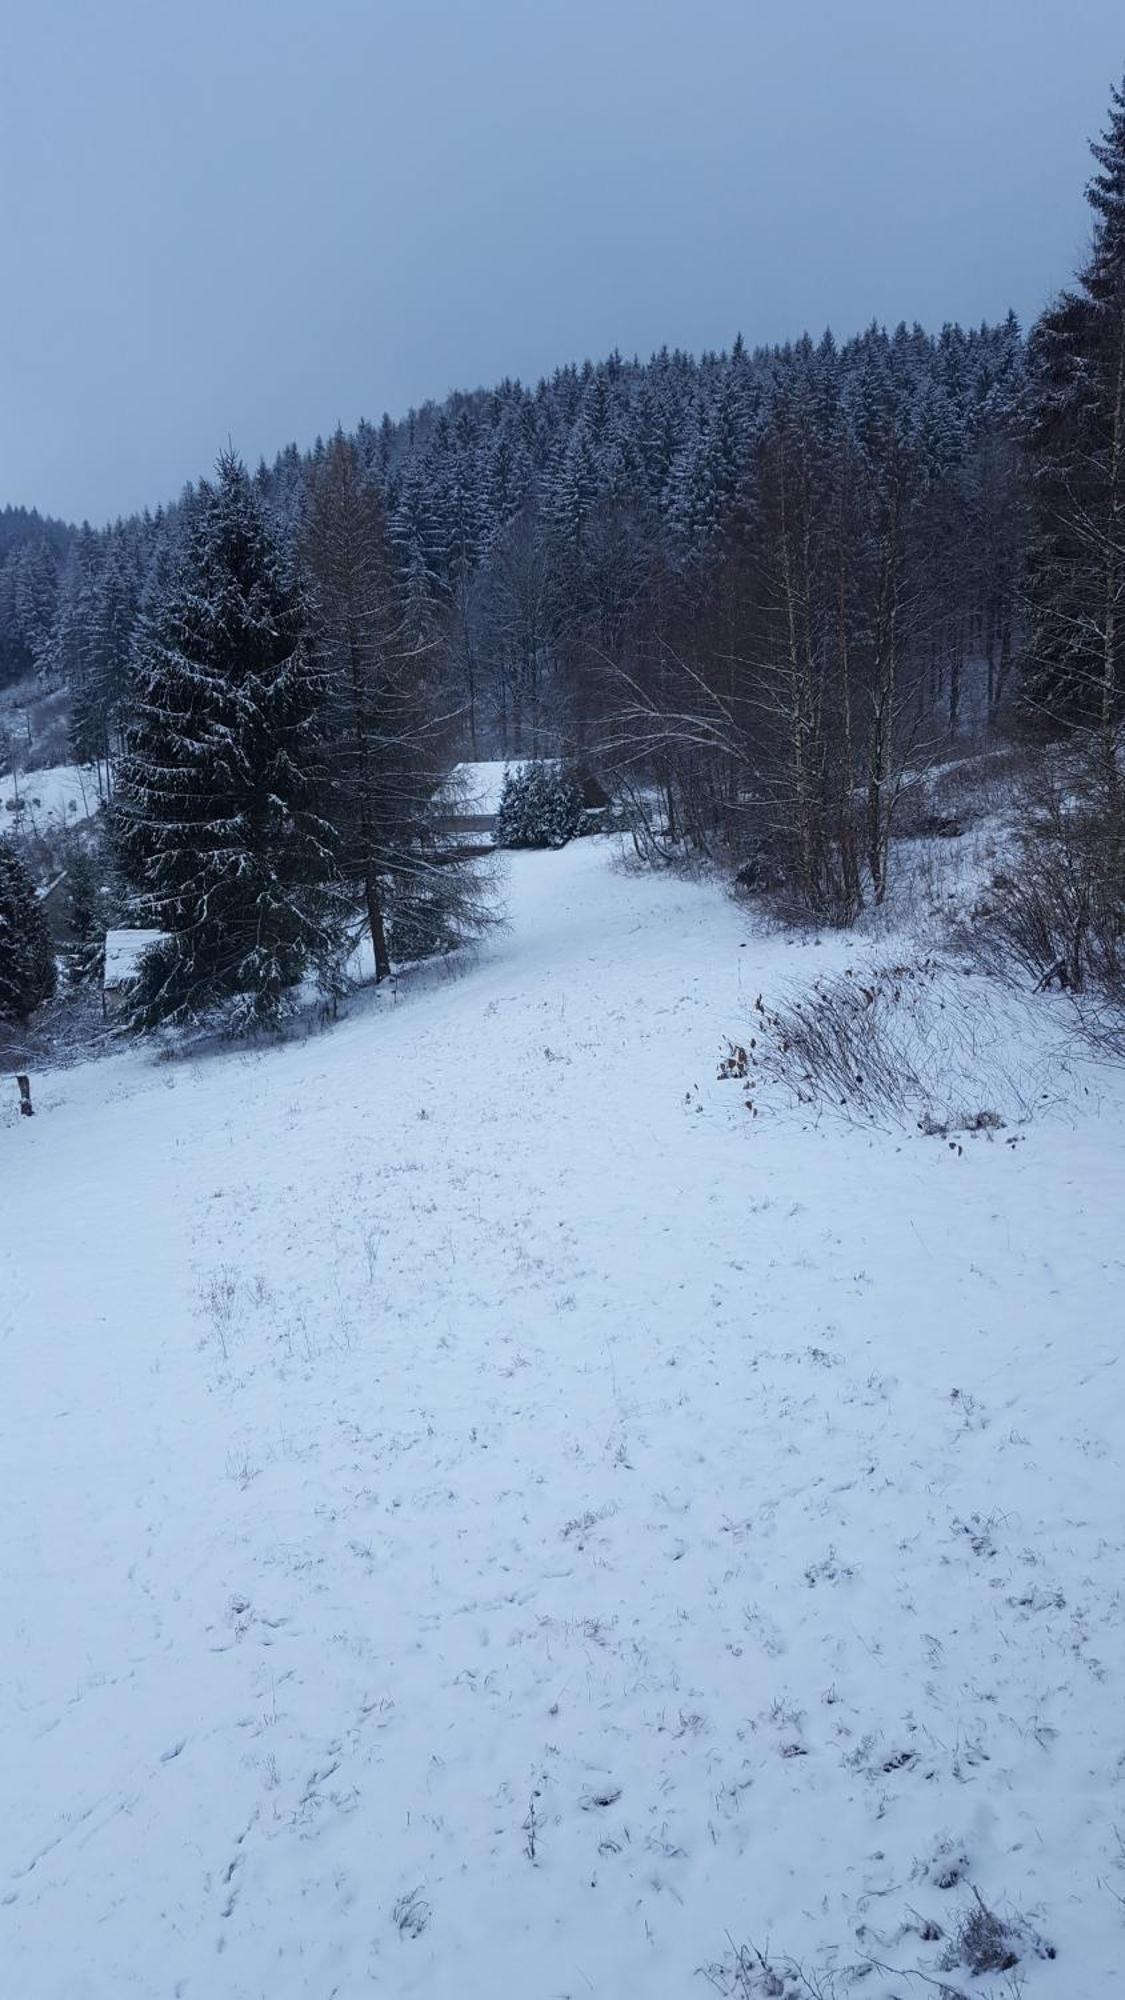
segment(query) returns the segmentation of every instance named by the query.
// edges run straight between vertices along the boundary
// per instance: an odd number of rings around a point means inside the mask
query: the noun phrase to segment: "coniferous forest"
[[[821,921],[846,925],[886,896],[906,774],[987,741],[1042,749],[1036,801],[1026,806],[1027,880],[1043,878],[1035,910],[997,901],[998,930],[1045,977],[1120,986],[1123,869],[1119,739],[1125,683],[1125,97],[1114,91],[1088,189],[1093,247],[1075,281],[1025,335],[1013,317],[981,327],[898,328],[692,356],[675,351],[564,367],[532,389],[510,380],[243,467],[234,453],[172,505],[95,530],[9,507],[0,517],[0,681],[64,694],[69,757],[103,774],[107,847],[126,919],[167,933],[137,1018],[184,1020],[228,999],[247,1021],[270,1016],[310,964],[332,985],[350,923],[369,930],[377,977],[389,972],[398,936],[435,950],[469,933],[483,915],[462,861],[442,842],[432,802],[457,759],[550,759],[595,775],[649,862],[698,854]]]

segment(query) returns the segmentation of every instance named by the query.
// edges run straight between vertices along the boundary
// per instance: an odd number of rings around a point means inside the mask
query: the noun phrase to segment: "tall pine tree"
[[[90,848],[78,832],[70,834],[67,857],[65,922],[66,932],[63,955],[68,983],[73,988],[99,986],[104,978],[106,933],[115,916],[113,896],[105,881],[106,859],[99,847]]]
[[[334,837],[319,809],[319,734],[324,688],[309,647],[303,598],[252,482],[235,454],[220,457],[216,482],[202,484],[188,511],[179,557],[163,596],[146,614],[138,638],[116,809],[122,860],[135,891],[138,923],[164,933],[164,941],[147,956],[133,1016],[136,1026],[192,1022],[222,1006],[233,1031],[276,1021],[286,996],[311,966],[328,967],[337,949],[339,912]]]
[[[0,1020],[24,1025],[35,1010],[55,993],[56,967],[49,932],[29,874],[10,842],[0,839]]]
[[[1098,168],[1086,190],[1094,218],[1093,246],[1074,290],[1066,292],[1035,326],[1030,341],[1032,388],[1030,436],[1036,533],[1032,567],[1032,637],[1026,693],[1033,707],[1055,724],[1082,723],[1097,730],[1106,781],[1116,792],[1116,764],[1125,682],[1125,91],[1114,90],[1107,131],[1091,148]]]

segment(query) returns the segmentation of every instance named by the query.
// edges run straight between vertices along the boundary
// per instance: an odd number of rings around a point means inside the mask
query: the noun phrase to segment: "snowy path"
[[[1109,1994],[1125,1940],[1113,1824],[1125,1825],[1122,1285],[1120,1109],[1032,1127],[1021,1143],[942,1144],[747,1116],[714,1067],[757,991],[812,965],[806,947],[757,938],[713,890],[615,873],[589,843],[512,864],[512,928],[474,967],[282,1052],[162,1067],[137,1054],[42,1080],[34,1123],[0,1122],[0,1448],[5,1496],[0,1988],[16,2000],[352,2000],[353,1995],[686,1997],[733,1936],[817,1962],[824,1951],[934,1969],[912,1911],[950,1927],[972,1884],[1029,1914],[1060,1952],[1026,1967],[1029,1997]]]

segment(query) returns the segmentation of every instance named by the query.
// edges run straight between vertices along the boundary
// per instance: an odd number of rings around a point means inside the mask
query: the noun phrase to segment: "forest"
[[[992,745],[1020,756],[1025,867],[995,894],[993,940],[1043,978],[1120,996],[1123,978],[1120,747],[1125,653],[1125,98],[1115,90],[1090,181],[1091,251],[1075,280],[1024,335],[1012,314],[995,325],[880,328],[786,345],[569,365],[531,389],[512,380],[281,453],[251,473],[232,451],[173,504],[102,528],[69,526],[11,506],[0,515],[0,674],[10,763],[66,761],[97,767],[106,803],[95,850],[78,856],[77,960],[88,968],[108,910],[170,939],[136,1012],[140,1025],[194,1018],[219,1001],[243,1024],[271,1018],[310,965],[331,990],[359,925],[369,930],[378,978],[405,952],[446,949],[487,919],[469,867],[443,836],[434,798],[458,759],[545,760],[556,773],[594,772],[641,857],[656,866],[703,858],[790,912],[844,927],[887,895],[902,790],[911,772]],[[15,703],[61,695],[66,749],[20,739]],[[25,986],[24,1015],[42,998],[42,979]]]

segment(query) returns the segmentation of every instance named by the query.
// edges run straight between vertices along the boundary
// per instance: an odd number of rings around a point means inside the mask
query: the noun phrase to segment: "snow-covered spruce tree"
[[[324,684],[309,647],[305,604],[275,533],[241,461],[229,452],[220,458],[215,483],[203,483],[187,509],[178,558],[137,634],[116,810],[119,846],[138,924],[163,932],[165,940],[147,955],[131,1019],[136,1027],[192,1022],[221,1010],[232,1033],[276,1022],[286,997],[312,965],[326,973],[339,949],[341,913],[333,832],[321,812],[319,756]]]
[[[46,537],[28,543],[19,552],[15,585],[15,618],[31,665],[49,680],[51,674],[50,643],[56,611],[58,587],[58,559]]]
[[[110,535],[89,585],[88,597],[78,603],[86,619],[85,646],[79,674],[67,673],[72,696],[71,749],[76,761],[104,766],[103,781],[107,797],[111,789],[111,760],[119,749],[119,717],[126,686],[130,646],[137,615],[138,588],[134,561],[121,532]],[[67,593],[61,589],[58,628],[63,624]]]
[[[1098,169],[1085,190],[1094,218],[1092,248],[1077,280],[1037,322],[1029,342],[1031,385],[1028,439],[1034,529],[1030,565],[1031,629],[1022,682],[1025,710],[1067,746],[1061,758],[1053,753],[1024,787],[1021,865],[993,878],[987,927],[1000,956],[1076,992],[1091,991],[1112,1007],[1095,1032],[1102,1047],[1121,1049],[1125,1004],[1125,796],[1121,747],[1125,725],[1125,87],[1113,91],[1108,127],[1091,149]]]
[[[105,880],[109,863],[100,850],[92,851],[78,835],[72,835],[67,855],[66,910],[66,935],[63,951],[67,982],[73,988],[100,984],[104,974],[106,932],[112,919],[114,898]]]
[[[1092,251],[1077,280],[1040,319],[1030,335],[1031,397],[1030,450],[1036,532],[1031,567],[1032,632],[1024,694],[1032,709],[1055,725],[1084,726],[1097,736],[1107,791],[1116,795],[1119,734],[1125,702],[1125,89],[1113,91],[1109,122],[1102,140],[1091,147],[1098,170],[1085,191],[1094,216]]]
[[[536,847],[561,848],[577,834],[583,813],[583,799],[580,787],[557,765],[542,760],[507,770],[494,833],[495,845],[508,848]]]
[[[0,840],[0,1020],[24,1025],[37,1008],[55,993],[56,967],[49,932],[29,874],[9,841]]]
[[[534,766],[529,764],[505,769],[502,791],[494,829],[494,841],[497,846],[510,848],[526,845],[525,832],[529,815],[529,806],[532,788],[531,776]]]

